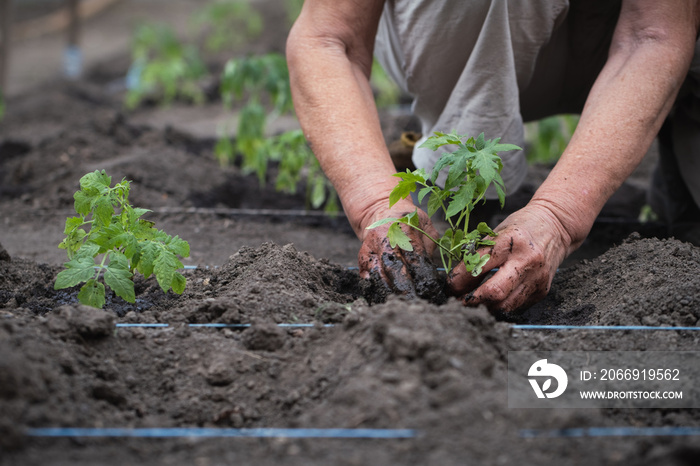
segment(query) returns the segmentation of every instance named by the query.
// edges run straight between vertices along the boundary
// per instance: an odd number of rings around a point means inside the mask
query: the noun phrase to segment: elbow
[[[361,34],[356,34],[347,25],[340,23],[323,24],[322,26],[305,21],[300,17],[291,29],[286,42],[286,55],[290,71],[297,69],[305,63],[338,61],[347,62],[358,67],[368,77],[370,73],[373,56],[373,46],[374,34],[371,35],[371,41],[364,41]]]
[[[610,55],[629,56],[641,51],[649,53],[663,55],[670,59],[677,58],[682,62],[690,62],[694,53],[697,30],[693,28],[680,26],[676,27],[653,25],[649,25],[641,27],[631,28],[624,33],[615,35],[611,46]]]
[[[301,35],[298,31],[296,24],[292,28],[287,38],[285,46],[285,54],[290,72],[298,65],[299,59],[303,57],[303,53],[301,51],[304,46],[304,42]]]

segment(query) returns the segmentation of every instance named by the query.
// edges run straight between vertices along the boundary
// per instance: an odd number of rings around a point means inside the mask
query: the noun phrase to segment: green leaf
[[[400,228],[400,223],[393,223],[389,228],[387,234],[387,238],[389,239],[391,247],[394,248],[398,245],[398,247],[404,250],[409,251],[414,251],[409,238]]]
[[[490,259],[490,255],[488,254],[484,254],[474,266],[471,272],[472,276],[476,277],[477,276],[481,274],[483,268],[489,260]]]
[[[487,187],[499,173],[502,168],[502,164],[498,156],[485,150],[474,153],[474,157],[472,161],[472,167],[479,172],[479,174],[484,180]]]
[[[95,263],[92,258],[81,257],[77,257],[64,264],[66,268],[57,275],[54,285],[55,290],[63,289],[71,287],[87,281],[96,276]]]
[[[428,148],[434,151],[441,147],[445,145],[457,144],[461,143],[461,139],[459,135],[458,136],[454,130],[449,134],[439,132],[435,132],[434,135],[429,137],[424,143],[419,146],[419,148]]]
[[[481,235],[490,236],[496,236],[496,233],[484,222],[480,222],[477,226],[477,230]]]
[[[494,141],[494,145],[492,146],[492,150],[496,151],[497,152],[503,152],[515,150],[523,150],[522,148],[516,145],[510,144],[495,144],[498,140],[498,139]]]
[[[474,142],[474,146],[477,151],[480,151],[484,149],[485,145],[485,137],[483,132],[479,134],[479,135]]]
[[[104,250],[121,247],[123,239],[122,237],[125,233],[125,229],[119,222],[115,222],[100,228],[93,228],[91,232],[91,241],[96,244],[106,249]]]
[[[448,176],[445,183],[444,190],[450,190],[460,185],[461,182],[466,178],[467,174],[467,161],[468,161],[466,157],[455,157],[450,168],[448,172]]]
[[[455,246],[449,251],[454,254],[458,254],[460,249],[464,246],[465,239],[464,230],[458,229],[452,234],[452,242]]]
[[[101,196],[93,201],[93,204],[92,208],[94,212],[95,217],[101,225],[109,225],[111,222],[112,216],[114,213],[114,209],[112,201],[109,197]]]
[[[189,257],[190,251],[190,247],[188,242],[178,237],[180,236],[175,236],[166,243],[170,251],[174,252],[173,253],[182,257]]]
[[[98,255],[101,248],[100,246],[96,244],[91,241],[86,241],[76,253],[76,257],[80,258],[84,258],[92,260]]]
[[[431,192],[428,202],[428,215],[431,217],[440,209],[442,208],[442,204],[443,192]]]
[[[430,179],[431,183],[435,184],[440,172],[446,167],[454,162],[455,158],[454,154],[448,153],[444,153],[438,160],[434,166],[431,174]]]
[[[90,279],[81,288],[78,294],[78,300],[83,304],[101,309],[105,303],[105,288],[103,284],[94,279]]]
[[[490,258],[490,254],[485,254],[481,257],[478,252],[469,254],[465,254],[463,260],[464,261],[466,270],[476,277],[482,273],[484,267]]]
[[[419,217],[417,209],[415,211],[408,214],[401,219],[399,220],[402,220],[409,225],[415,228],[419,228],[420,224],[420,217]]]
[[[393,175],[393,176],[401,178],[404,181],[409,181],[421,184],[425,183],[427,175],[424,169],[418,169],[412,172],[408,169],[404,172],[399,172]]]
[[[86,236],[86,232],[82,228],[78,228],[80,229],[74,230],[69,234],[68,234],[58,246],[60,249],[64,249],[67,251],[67,255],[70,261],[74,257],[76,252],[81,248],[83,244],[83,240]]]
[[[120,241],[122,245],[124,254],[127,259],[131,260],[140,254],[139,242],[133,234],[125,232],[124,234],[120,235]]]
[[[67,218],[65,223],[64,234],[67,235],[71,233],[81,226],[83,225],[83,219],[80,217],[71,217]]]
[[[422,203],[425,196],[433,191],[434,188],[431,186],[430,186],[422,188],[419,192],[418,196],[418,203]]]
[[[104,276],[105,284],[111,288],[117,295],[126,301],[131,303],[135,302],[134,284],[132,280],[133,275],[129,269],[129,264],[126,256],[116,251],[110,252],[110,262],[105,271]]]
[[[506,194],[503,185],[497,181],[494,184],[498,196],[501,209],[504,207]],[[500,178],[500,175],[497,177]]]
[[[92,197],[88,196],[84,191],[80,190],[74,194],[74,210],[79,214],[84,216],[90,214],[91,207]]]
[[[111,183],[111,177],[107,175],[104,170],[101,171],[97,170],[96,171],[85,175],[80,179],[80,185],[82,190],[89,194],[93,195],[99,193],[104,192],[106,188],[109,188]]]
[[[141,246],[141,254],[138,262],[137,269],[146,278],[150,277],[153,274],[155,261],[160,252],[161,247],[158,242],[150,241],[145,241]]]
[[[474,196],[475,187],[473,183],[464,183],[456,193],[452,194],[452,198],[449,203],[449,206],[446,213],[446,217],[451,217],[459,214],[466,209],[472,204]]]
[[[129,219],[130,223],[135,223],[137,219],[141,217],[143,215],[151,211],[150,209],[138,208],[130,208],[129,211]]]
[[[409,180],[402,180],[391,191],[389,199],[389,203],[390,207],[396,204],[399,200],[407,198],[410,194],[416,190],[416,182]]]
[[[176,272],[173,275],[171,286],[174,292],[178,294],[182,294],[186,286],[186,279],[181,273]]]
[[[154,239],[156,234],[158,230],[154,229],[154,222],[149,221],[141,219],[139,219],[131,228],[132,233],[137,239],[142,240],[149,240]]]
[[[451,250],[452,248],[452,244],[451,237],[449,237],[446,232],[446,234],[442,236],[439,240],[439,245],[443,248],[447,250]],[[448,229],[448,231],[450,231],[451,232],[452,231]]]
[[[399,220],[396,218],[385,218],[375,222],[366,228],[367,229],[373,229],[386,224],[389,223],[397,222]]]
[[[166,292],[170,289],[172,284],[174,275],[178,269],[183,268],[182,264],[172,252],[162,249],[154,263],[154,273],[159,284],[162,290]]]

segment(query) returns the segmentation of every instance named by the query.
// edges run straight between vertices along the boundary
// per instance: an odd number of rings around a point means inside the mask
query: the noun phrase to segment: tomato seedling
[[[389,195],[390,207],[407,197],[419,187],[418,198],[420,203],[428,196],[427,213],[431,217],[441,209],[450,226],[440,238],[434,238],[420,228],[417,209],[400,218],[386,218],[369,225],[368,230],[390,223],[387,236],[391,245],[409,251],[414,250],[408,237],[400,225],[406,225],[417,230],[437,245],[444,268],[449,273],[457,263],[463,262],[468,272],[475,276],[480,274],[490,255],[477,252],[480,247],[495,244],[489,237],[495,237],[496,233],[483,221],[475,229],[467,232],[470,214],[479,201],[484,201],[487,187],[494,185],[502,208],[505,201],[505,187],[500,174],[503,167],[498,152],[522,149],[516,145],[499,143],[500,139],[486,140],[482,132],[476,139],[453,132],[448,134],[437,132],[420,146],[436,150],[445,145],[456,145],[456,150],[444,154],[438,159],[429,177],[424,169],[395,173],[401,180]],[[442,169],[447,169],[447,176],[443,188],[435,184]]]
[[[198,81],[206,75],[207,71],[196,47],[182,42],[170,26],[154,23],[141,25],[137,30],[133,39],[132,52],[133,61],[127,79],[128,92],[125,97],[125,106],[129,109],[134,109],[145,99],[153,97],[165,105],[169,105],[178,98],[184,98],[198,104],[205,102],[205,96]]]
[[[261,186],[266,186],[268,167],[274,162],[278,163],[275,184],[277,191],[295,193],[300,182],[305,178],[307,187],[306,198],[307,208],[318,208],[323,205],[327,212],[338,211],[337,196],[331,184],[324,175],[301,130],[290,130],[274,136],[267,136],[267,122],[285,114],[293,114],[293,106],[289,81],[289,73],[285,56],[275,53],[230,60],[226,65],[221,80],[221,95],[226,108],[230,110],[234,101],[247,99],[240,111],[235,139],[228,136],[225,125],[219,128],[220,137],[215,148],[215,154],[222,164],[227,164],[240,154],[244,173],[256,173]]]
[[[64,232],[66,236],[58,247],[66,250],[69,262],[65,263],[66,269],[58,273],[54,286],[55,290],[67,288],[83,283],[77,298],[81,303],[102,309],[105,303],[105,285],[109,286],[118,296],[131,303],[136,302],[133,279],[134,271],[138,271],[147,278],[153,274],[164,292],[171,289],[181,295],[186,285],[186,278],[177,271],[184,266],[176,256],[189,257],[189,244],[177,236],[173,237],[155,228],[155,223],[139,218],[150,210],[130,206],[128,199],[131,183],[125,179],[110,188],[111,178],[102,170],[84,175],[80,180],[80,189],[74,195],[74,208],[78,215],[66,219]],[[101,274],[105,284],[99,282]]]

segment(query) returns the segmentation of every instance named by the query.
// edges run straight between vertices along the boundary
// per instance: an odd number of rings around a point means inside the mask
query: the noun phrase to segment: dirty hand
[[[571,238],[556,216],[547,207],[532,203],[507,217],[494,231],[498,234],[493,247],[480,253],[490,253],[490,259],[479,276],[474,277],[466,271],[464,264],[460,264],[448,278],[448,287],[451,293],[464,299],[466,305],[473,306],[484,303],[491,311],[502,312],[509,312],[527,307],[544,298],[549,291],[556,269],[567,255],[571,245]],[[491,278],[480,284],[486,274],[494,268],[500,268]]]
[[[436,269],[431,259],[435,247],[434,243],[426,238],[423,234],[412,228],[402,225],[402,229],[409,237],[414,250],[409,252],[403,250],[398,247],[392,248],[387,237],[388,225],[384,225],[373,229],[364,231],[361,248],[358,255],[359,270],[362,278],[379,280],[385,284],[388,291],[401,294],[410,297],[420,297],[428,299],[440,292],[441,287]],[[370,225],[373,221],[389,217],[399,218],[416,209],[406,210],[407,205],[401,206],[397,205],[392,209],[375,214]],[[419,209],[420,228],[434,238],[439,236],[426,213]]]

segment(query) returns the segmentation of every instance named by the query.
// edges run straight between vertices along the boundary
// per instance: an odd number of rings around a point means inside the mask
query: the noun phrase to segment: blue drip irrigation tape
[[[651,330],[655,331],[660,330],[677,330],[675,331],[684,330],[696,331],[700,329],[700,327],[667,326],[623,326],[579,325],[513,325],[513,329],[528,330],[570,330],[574,329],[595,330],[630,330],[634,331],[641,330]]]
[[[389,439],[414,438],[418,432],[412,429],[375,429],[361,428],[355,429],[333,428],[326,429],[314,428],[172,428],[62,428],[35,428],[27,430],[27,435],[35,437],[121,437],[144,438],[169,438],[184,437],[215,438],[233,437],[262,438],[302,438]]]
[[[587,428],[574,428],[547,430],[531,429],[525,429],[520,431],[520,437],[525,438],[566,438],[589,437],[620,437],[643,436],[700,436],[700,427],[591,427]]]

